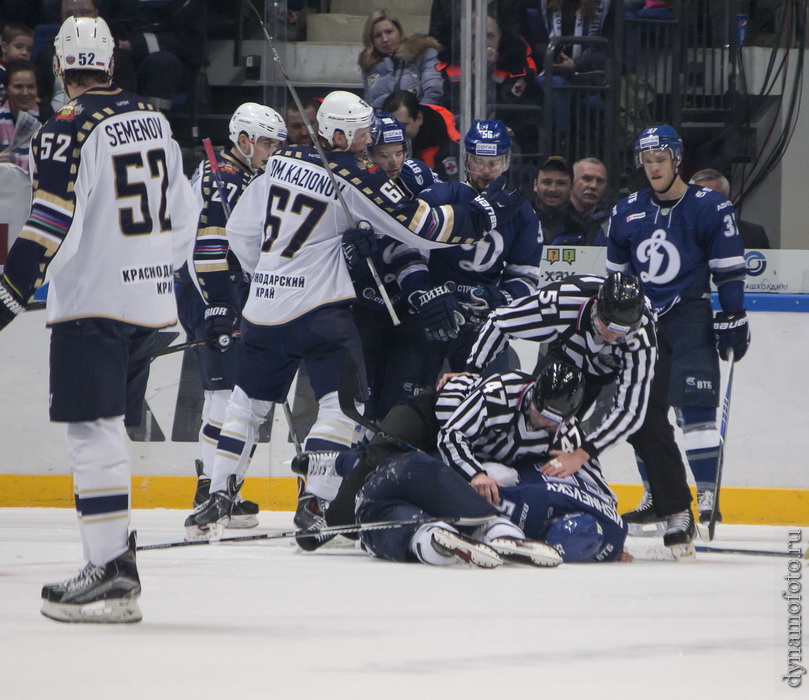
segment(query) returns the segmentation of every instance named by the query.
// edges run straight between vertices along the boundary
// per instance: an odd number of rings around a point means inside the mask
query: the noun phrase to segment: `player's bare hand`
[[[623,550],[619,556],[617,560],[620,563],[628,563],[634,561],[634,557],[627,550]]]
[[[441,390],[446,384],[448,382],[455,377],[465,375],[471,373],[465,372],[447,372],[441,376],[437,384],[436,389]]]
[[[490,477],[484,472],[481,472],[471,479],[471,484],[476,491],[492,505],[498,505],[500,501],[498,486],[505,486]]]
[[[589,454],[581,448],[577,448],[573,453],[569,453],[558,450],[551,450],[549,453],[552,459],[543,466],[540,471],[543,475],[562,478],[570,476],[580,469],[583,464],[589,459]]]
[[[10,161],[11,155],[11,148],[9,147],[3,150],[0,150],[0,163],[5,163]]]

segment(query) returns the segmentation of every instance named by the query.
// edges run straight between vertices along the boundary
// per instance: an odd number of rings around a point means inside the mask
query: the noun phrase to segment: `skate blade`
[[[134,623],[142,620],[142,615],[136,596],[126,598],[102,600],[82,605],[73,605],[44,601],[41,610],[41,615],[60,622],[75,623],[92,623],[96,624],[115,623]]]
[[[696,523],[696,529],[698,534],[700,538],[703,542],[711,542],[712,540],[710,535],[708,523],[703,524],[701,523]]]
[[[460,561],[473,566],[490,569],[502,565],[502,560],[495,550],[481,543],[471,542],[462,539],[450,531],[437,528],[432,537],[441,547]]]
[[[206,541],[216,541],[222,538],[225,529],[228,524],[224,521],[220,521],[203,527],[196,525],[190,525],[185,527],[186,531],[185,537],[185,541],[189,542]]]
[[[257,515],[249,514],[251,515],[232,515],[230,521],[226,527],[229,529],[249,529],[258,526],[259,523]]]
[[[694,561],[696,558],[696,551],[693,542],[689,542],[689,543],[669,545],[668,548],[676,560],[685,562]]]
[[[664,521],[656,521],[648,523],[628,523],[628,535],[636,537],[660,537],[665,533],[666,525]]]
[[[526,564],[541,567],[555,567],[562,563],[562,556],[552,547],[542,542],[508,539],[510,538],[498,538],[486,543],[508,562],[522,564]]]

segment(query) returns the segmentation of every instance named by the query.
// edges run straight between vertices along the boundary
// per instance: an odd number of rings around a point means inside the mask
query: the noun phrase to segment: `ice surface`
[[[809,677],[794,691],[780,679],[787,671],[787,608],[782,596],[790,559],[702,553],[693,564],[670,562],[660,539],[630,540],[628,547],[637,557],[633,564],[565,565],[553,570],[508,565],[492,570],[380,562],[353,548],[328,548],[302,554],[291,540],[270,540],[139,552],[144,622],[133,625],[65,625],[40,616],[40,586],[76,574],[81,554],[74,512],[64,509],[0,509],[0,696],[6,700],[243,698],[316,699],[551,698],[657,698],[764,699],[809,693]],[[789,528],[719,525],[716,546],[787,551]],[[182,540],[185,511],[143,510],[132,513],[140,545]],[[262,513],[257,531],[228,531],[227,536],[293,528],[291,513]],[[801,548],[806,546],[809,530],[803,529]]]

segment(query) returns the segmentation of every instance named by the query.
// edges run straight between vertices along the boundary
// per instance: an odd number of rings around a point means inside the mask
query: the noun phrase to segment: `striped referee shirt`
[[[612,407],[600,424],[583,439],[581,447],[593,457],[624,440],[642,426],[649,398],[657,353],[657,343],[654,317],[648,302],[640,328],[615,345],[605,343],[594,326],[593,315],[595,298],[605,278],[600,276],[583,275],[569,277],[562,281],[547,285],[533,294],[493,311],[482,328],[467,360],[467,371],[478,373],[505,348],[510,337],[550,343],[549,354],[557,359],[566,360],[583,371],[588,381],[604,384],[616,378],[617,388]]]
[[[498,462],[515,468],[527,462],[540,467],[549,459],[549,449],[561,449],[571,452],[582,443],[576,419],[566,423],[558,430],[535,429],[527,417],[524,405],[529,391],[535,384],[534,377],[522,372],[508,372],[483,378],[475,375],[461,375],[450,380],[438,395],[435,407],[436,416],[441,426],[437,440],[438,451],[443,461],[469,481],[484,469],[483,462]],[[609,492],[596,459],[591,459],[582,468],[605,492]]]

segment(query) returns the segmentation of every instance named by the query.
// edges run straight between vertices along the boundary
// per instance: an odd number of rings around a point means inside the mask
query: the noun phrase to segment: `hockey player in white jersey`
[[[430,247],[473,241],[514,214],[522,200],[521,195],[504,191],[500,181],[467,205],[434,207],[407,199],[383,172],[371,172],[357,154],[369,146],[373,110],[354,94],[338,91],[326,96],[318,112],[318,127],[331,177],[315,148],[303,147],[282,148],[269,159],[264,173],[251,182],[235,208],[227,226],[228,240],[243,269],[252,276],[249,296],[241,315],[242,355],[216,453],[210,500],[186,519],[186,538],[207,539],[219,534],[230,517],[234,497],[249,465],[257,429],[273,402],[284,402],[299,362],[305,363],[319,408],[316,421],[305,441],[305,449],[344,449],[351,445],[355,426],[339,409],[336,392],[337,369],[347,355],[360,367],[364,366],[359,336],[349,308],[356,295],[341,251],[342,233],[362,219],[394,238]],[[209,314],[221,322],[222,333],[232,328],[235,311],[224,301],[210,299]]]
[[[206,159],[201,162],[191,180],[200,208],[197,237],[192,260],[179,271],[176,289],[180,320],[190,340],[210,339],[210,344],[195,348],[198,370],[204,393],[201,427],[199,433],[200,457],[195,463],[198,479],[194,502],[194,508],[208,500],[214,455],[230,394],[233,388],[239,353],[239,343],[227,343],[223,348],[218,345],[218,335],[208,327],[218,327],[218,318],[205,318],[209,298],[225,300],[237,311],[243,307],[249,287],[236,257],[231,253],[225,229],[230,212],[254,175],[262,169],[268,159],[285,141],[287,133],[284,121],[276,111],[266,106],[251,102],[243,104],[234,111],[229,124],[230,146],[221,150],[216,156],[219,175],[225,198],[224,203],[210,162]],[[257,525],[258,504],[237,497],[229,527],[252,527]]]
[[[191,187],[183,174],[180,150],[163,115],[139,96],[110,87],[114,39],[102,18],[67,18],[55,39],[55,71],[70,99],[40,130],[31,143],[34,186],[31,214],[10,252],[0,284],[0,328],[21,312],[46,272],[49,285],[46,316],[50,329],[50,420],[65,423],[68,458],[74,477],[75,502],[86,565],[74,579],[42,587],[43,615],[64,622],[136,622],[142,618],[138,603],[141,587],[135,560],[135,533],[128,534],[130,507],[130,464],[124,426],[138,423],[157,329],[175,324],[174,268],[184,264],[193,244],[197,209]]]

